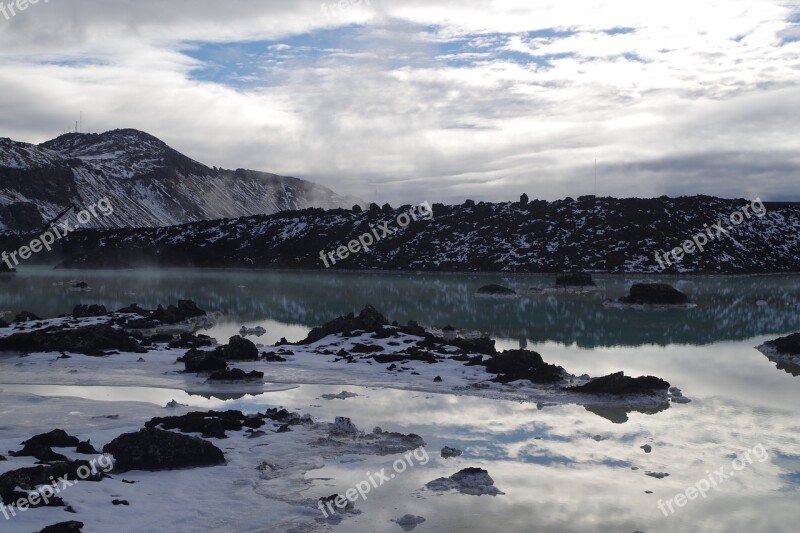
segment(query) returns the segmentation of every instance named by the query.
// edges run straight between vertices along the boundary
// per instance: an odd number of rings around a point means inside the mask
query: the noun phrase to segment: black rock
[[[128,506],[130,505],[128,501],[126,500],[113,499],[111,503],[115,506],[121,505]]]
[[[78,438],[70,435],[62,429],[55,429],[47,433],[35,435],[35,436],[23,442],[22,445],[35,444],[39,444],[54,447],[73,447],[78,446],[80,442]]]
[[[92,304],[94,305],[76,305],[74,309],[72,314],[75,318],[79,318],[94,317],[104,316],[108,314],[106,307],[102,305]]]
[[[690,303],[689,297],[677,290],[669,284],[634,284],[631,288],[628,296],[619,298],[619,303],[641,305],[684,305]]]
[[[436,376],[433,381],[439,383],[437,382],[441,382],[443,381],[441,377],[440,376]]]
[[[507,287],[495,284],[491,284],[482,287],[477,290],[477,294],[488,295],[517,295],[516,291]]]
[[[81,454],[90,455],[99,455],[100,452],[95,449],[91,444],[89,440],[79,443],[76,448],[76,452]]]
[[[263,379],[265,373],[258,371],[252,371],[247,373],[242,370],[237,368],[227,369],[215,372],[208,377],[209,381],[231,381],[252,380]]]
[[[353,345],[350,351],[353,353],[375,353],[383,351],[383,347],[376,345],[366,345],[361,343],[357,343]]]
[[[191,333],[185,332],[181,334],[180,338],[173,340],[171,337],[166,341],[169,342],[169,347],[175,349],[186,349],[206,347],[212,346],[213,343],[210,337],[202,335],[197,336]],[[155,336],[150,339],[157,342]]]
[[[54,326],[31,332],[16,333],[0,339],[0,350],[27,352],[70,352],[79,353],[90,356],[106,356],[111,351],[142,353],[147,352],[138,342],[127,333],[107,325],[92,325],[73,329],[60,329]]]
[[[534,383],[551,383],[561,381],[563,377],[564,368],[544,362],[541,355],[537,351],[521,350],[508,350],[493,356],[485,362],[487,372],[497,374],[495,381],[502,383],[506,383],[518,380],[529,380]]]
[[[17,490],[17,488],[27,491],[32,491],[41,486],[52,484],[52,479],[60,479],[66,477],[70,479],[78,479],[77,469],[85,466],[92,470],[92,465],[87,461],[66,461],[53,464],[22,468],[0,474],[0,497],[4,503],[8,505],[28,495]],[[41,501],[35,507],[63,507],[65,502],[60,498],[53,496],[47,502]],[[100,474],[96,474],[84,479],[88,481],[98,481],[102,478]]]
[[[142,308],[134,303],[118,310],[117,313],[126,314],[136,314],[140,316],[145,317],[149,316],[151,312]]]
[[[155,320],[165,324],[173,324],[182,322],[188,319],[207,315],[206,311],[199,309],[193,300],[179,300],[177,306],[169,305],[165,310],[160,304],[157,308],[150,316],[151,320]]]
[[[170,470],[179,468],[212,466],[224,464],[225,460],[223,452],[210,442],[199,438],[153,428],[146,428],[134,433],[122,434],[104,447],[103,451],[115,457],[115,472],[126,472],[132,470],[144,470],[151,471]]]
[[[781,354],[792,355],[800,355],[800,333],[795,333],[764,343],[768,346],[774,349]]]
[[[84,523],[77,521],[67,521],[48,526],[41,530],[39,533],[82,533],[82,528],[84,527]]]
[[[376,332],[384,328],[382,327],[389,324],[388,320],[371,305],[367,305],[356,318],[352,312],[345,316],[341,316],[327,323],[320,327],[313,328],[306,338],[297,344],[310,344],[319,340],[329,335],[355,331]]]
[[[14,321],[18,323],[22,322],[37,321],[42,320],[41,318],[34,314],[28,311],[23,311],[16,315]]]
[[[27,442],[21,451],[11,452],[11,455],[15,457],[33,457],[42,463],[59,462],[64,462],[69,461],[67,457],[61,454],[54,452],[51,447],[40,442]]]
[[[229,343],[225,352],[225,358],[228,360],[240,361],[255,360],[259,358],[258,350],[253,342],[238,335],[230,338]]]
[[[203,437],[226,438],[225,431],[240,431],[245,427],[256,429],[264,425],[263,416],[246,416],[240,411],[230,410],[222,412],[213,411],[203,412],[191,412],[182,416],[156,417],[146,423],[144,427],[151,428],[160,426],[164,429],[178,429],[185,433],[201,433]]]
[[[636,378],[625,376],[623,372],[618,372],[613,374],[593,379],[583,385],[570,387],[567,389],[573,391],[589,393],[622,395],[623,394],[632,394],[651,393],[669,389],[670,384],[664,380],[653,376],[641,376]]]
[[[468,339],[458,338],[447,341],[446,344],[460,348],[460,352],[464,354],[478,354],[493,355],[497,353],[494,340],[488,337],[483,337],[475,339]]]
[[[268,362],[285,362],[288,360],[287,359],[279,355],[270,353],[266,353],[262,355],[264,360]]]
[[[205,352],[194,349],[190,349],[184,356],[183,361],[187,372],[213,372],[223,370],[227,368],[227,361],[215,352]]]

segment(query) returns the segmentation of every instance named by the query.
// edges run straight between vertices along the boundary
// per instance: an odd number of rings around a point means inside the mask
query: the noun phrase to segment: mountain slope
[[[370,247],[369,252],[355,253],[331,266],[336,269],[498,272],[551,272],[574,271],[662,273],[656,257],[675,248],[751,203],[745,200],[730,200],[702,196],[694,197],[646,199],[623,199],[584,197],[553,202],[535,201],[528,203],[466,203],[460,206],[434,205],[432,219],[419,218],[404,229],[398,228],[397,217],[409,208],[374,208],[366,212],[312,209],[223,221],[203,222],[167,228],[72,234],[53,261],[65,258],[64,266],[87,267],[122,267],[143,265],[325,269],[320,251],[333,251],[386,222],[398,230]],[[751,273],[800,271],[800,203],[765,203],[766,212],[727,229],[727,234],[708,242],[702,252],[696,251],[668,267],[662,272]]]
[[[36,229],[71,204],[80,210],[107,196],[114,208],[114,216],[93,219],[89,226],[111,228],[166,226],[196,221],[238,217],[314,207],[330,208],[349,207],[363,202],[357,199],[338,195],[328,188],[300,179],[241,169],[235,171],[210,168],[183,155],[151,135],[136,130],[126,129],[97,134],[66,134],[37,146],[0,138],[0,229],[23,231]]]

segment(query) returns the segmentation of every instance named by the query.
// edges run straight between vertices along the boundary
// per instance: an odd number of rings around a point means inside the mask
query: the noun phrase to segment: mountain
[[[567,272],[571,271],[665,273],[755,273],[800,271],[800,203],[765,203],[758,206],[749,201],[697,196],[676,198],[630,199],[583,197],[573,200],[491,203],[468,202],[458,206],[432,205],[432,216],[420,217],[401,229],[397,219],[411,207],[372,206],[368,211],[310,209],[230,220],[194,223],[167,228],[73,233],[48,261],[64,260],[64,267],[186,266],[326,269],[320,251],[332,252],[367,233],[384,235],[380,227],[388,222],[391,232],[364,251],[330,265],[332,269],[488,272]],[[703,247],[667,264],[662,255],[702,234],[714,236]],[[718,223],[724,232],[712,228]]]
[[[115,210],[113,216],[93,218],[88,226],[100,228],[157,227],[197,221],[230,218],[314,207],[329,208],[350,207],[363,202],[357,199],[338,195],[328,188],[300,179],[241,169],[235,171],[210,168],[185,156],[149,134],[131,129],[122,129],[99,134],[70,133],[38,145],[16,142],[7,138],[0,138],[0,230],[25,231],[37,229],[71,204],[79,211],[106,196]]]

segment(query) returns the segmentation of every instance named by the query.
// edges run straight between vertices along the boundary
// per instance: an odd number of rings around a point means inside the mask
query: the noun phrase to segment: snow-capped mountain
[[[457,206],[433,205],[432,217],[419,217],[402,230],[397,223],[410,206],[398,208],[372,206],[368,211],[311,209],[223,221],[201,222],[180,226],[129,231],[84,232],[70,235],[51,262],[63,258],[67,267],[123,267],[144,265],[326,269],[319,252],[333,252],[365,234],[382,235],[367,251],[355,252],[329,266],[334,269],[493,272],[565,272],[572,271],[664,273],[689,272],[724,273],[773,272],[800,272],[800,203],[766,203],[757,217],[750,201],[699,197],[632,199],[582,197],[576,200],[488,203],[467,202]],[[668,265],[663,255],[701,234],[714,235],[703,247]],[[731,224],[730,217],[741,213],[741,223]],[[380,227],[387,224],[390,231],[386,236]],[[718,223],[725,232],[710,229]],[[747,205],[750,218],[742,213]]]
[[[300,179],[241,169],[235,171],[210,168],[183,155],[147,133],[130,129],[122,129],[99,134],[69,133],[39,145],[16,142],[7,138],[0,138],[0,230],[25,231],[37,229],[71,204],[80,210],[107,196],[114,209],[114,216],[93,218],[89,227],[120,228],[166,226],[196,221],[238,217],[314,207],[329,208],[351,207],[363,203],[359,199],[338,195],[326,187]]]

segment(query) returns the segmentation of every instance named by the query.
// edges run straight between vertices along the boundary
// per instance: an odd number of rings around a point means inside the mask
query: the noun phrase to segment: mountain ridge
[[[71,204],[79,210],[106,196],[115,208],[115,216],[91,221],[90,228],[158,227],[207,220],[273,213],[310,207],[337,208],[365,204],[359,199],[341,195],[321,185],[296,178],[245,169],[230,170],[211,168],[184,155],[150,134],[134,129],[119,129],[101,133],[69,133],[37,145],[0,138],[0,231],[27,231],[36,229]]]

